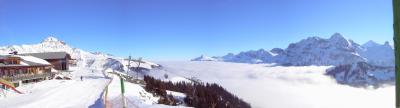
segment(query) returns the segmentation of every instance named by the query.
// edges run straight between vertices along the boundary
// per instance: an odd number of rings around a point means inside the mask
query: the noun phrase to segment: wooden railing
[[[52,76],[52,73],[43,73],[39,74],[20,74],[12,76],[1,76],[0,78],[4,79],[8,81],[15,82],[13,81],[28,80],[42,78],[48,77]]]
[[[123,78],[124,78],[125,81],[129,81],[128,82],[137,84],[141,85],[145,85],[145,84],[144,80],[140,79],[136,79],[135,77],[128,75],[122,74],[115,72],[109,72],[109,73],[117,75]]]

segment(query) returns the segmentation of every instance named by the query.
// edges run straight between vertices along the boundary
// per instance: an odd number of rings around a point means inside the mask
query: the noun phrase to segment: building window
[[[14,60],[10,59],[12,60],[8,60],[3,63],[7,64],[18,64],[18,60]]]
[[[8,70],[3,70],[5,76],[9,75],[8,74]]]
[[[25,74],[29,73],[27,72],[27,68],[23,68],[25,69],[22,69],[22,73]]]

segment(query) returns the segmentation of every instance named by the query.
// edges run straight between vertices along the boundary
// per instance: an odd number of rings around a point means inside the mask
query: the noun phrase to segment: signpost
[[[125,93],[124,82],[123,78],[120,76],[121,92],[122,96],[122,102],[123,108],[126,108],[126,100],[124,94]]]

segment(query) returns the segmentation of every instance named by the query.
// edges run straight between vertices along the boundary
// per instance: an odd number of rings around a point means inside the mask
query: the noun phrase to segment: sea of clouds
[[[272,64],[246,64],[236,63],[214,62],[160,62],[164,67],[163,71],[171,74],[189,77],[193,76],[206,82],[211,82],[220,84],[228,90],[252,105],[255,108],[394,108],[395,102],[395,87],[389,85],[378,89],[368,88],[357,88],[345,85],[337,84],[334,79],[328,76],[324,75],[326,69],[331,66],[312,66],[290,67],[275,66]]]

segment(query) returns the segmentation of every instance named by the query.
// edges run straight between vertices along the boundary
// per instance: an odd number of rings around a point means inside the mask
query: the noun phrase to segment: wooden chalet
[[[47,79],[51,77],[52,75],[51,71],[52,65],[48,62],[42,59],[35,57],[31,56],[13,55],[0,55],[0,78],[9,81],[13,83],[17,86],[21,84],[22,83],[34,82]]]
[[[72,64],[73,64],[73,60],[69,54],[65,52],[45,52],[43,53],[32,53],[20,54],[22,55],[33,56],[38,58],[43,59],[49,62],[54,68],[55,69],[61,71],[68,71],[69,69],[69,65]]]

